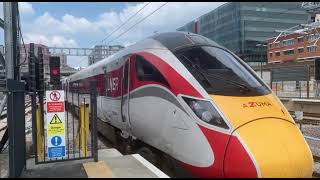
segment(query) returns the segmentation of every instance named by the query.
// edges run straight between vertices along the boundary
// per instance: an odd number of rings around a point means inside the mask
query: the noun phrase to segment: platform
[[[285,107],[290,111],[302,111],[306,113],[319,113],[320,104],[320,100],[318,99],[306,99],[288,98],[280,98],[280,99]]]
[[[98,151],[99,157],[99,164],[94,164],[93,159],[79,160],[73,160],[69,161],[35,165],[34,158],[27,160],[27,169],[22,173],[21,178],[81,178],[94,177],[117,178],[168,178],[168,176],[161,171],[138,154],[127,155],[123,155],[115,149],[111,148],[112,149],[102,149]],[[93,163],[97,168],[92,168]],[[101,172],[101,174],[97,174],[97,172]]]

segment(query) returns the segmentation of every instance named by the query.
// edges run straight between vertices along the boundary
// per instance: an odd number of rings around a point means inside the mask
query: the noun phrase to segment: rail
[[[25,105],[26,108],[25,115],[31,112],[31,107],[30,109],[31,105],[31,100],[30,100],[26,102]],[[4,108],[2,113],[0,117],[0,121],[4,120],[7,116],[6,112],[6,108]],[[6,123],[4,126],[0,126],[0,131],[2,131],[6,129],[7,127]]]

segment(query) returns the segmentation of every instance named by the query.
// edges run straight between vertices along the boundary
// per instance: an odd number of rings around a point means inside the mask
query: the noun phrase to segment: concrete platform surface
[[[128,155],[123,156],[120,152],[115,149],[100,149],[98,152],[98,156],[99,162],[94,164],[93,159],[77,160],[72,160],[68,161],[51,163],[35,165],[34,158],[27,160],[27,167],[20,177],[25,178],[82,178],[93,177],[93,175],[96,177],[110,177],[110,174],[116,178],[168,178],[168,176],[161,171],[143,158],[143,157],[138,154]],[[91,167],[102,165],[96,169]],[[98,173],[102,173],[94,175],[94,173]],[[103,172],[106,171],[111,171],[109,172]],[[85,170],[84,165],[86,168]]]
[[[34,161],[36,160],[33,158],[27,160],[27,169],[23,171],[20,177],[23,178],[86,178],[87,176],[83,166],[83,163],[93,161],[89,159],[87,160],[77,160],[61,162],[52,163],[35,165]]]

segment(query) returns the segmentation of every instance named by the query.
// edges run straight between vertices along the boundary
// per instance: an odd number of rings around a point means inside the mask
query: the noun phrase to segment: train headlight
[[[198,118],[207,123],[212,125],[227,129],[229,129],[228,125],[226,123],[213,105],[208,101],[195,99],[186,97],[182,97],[196,115]]]

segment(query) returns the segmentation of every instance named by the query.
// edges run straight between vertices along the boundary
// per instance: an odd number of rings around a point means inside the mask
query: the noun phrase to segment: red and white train
[[[160,159],[159,167],[167,167],[173,164],[174,169],[169,170],[197,177],[312,177],[313,160],[311,152],[302,134],[287,110],[266,84],[260,79],[250,67],[234,54],[225,48],[206,38],[196,34],[180,32],[169,32],[154,35],[100,61],[72,75],[65,80],[65,85],[69,90],[77,86],[82,90],[88,92],[92,80],[97,81],[97,87],[98,97],[97,102],[100,131],[106,131],[106,134],[120,134],[133,149],[139,152],[147,154],[149,158]]]

